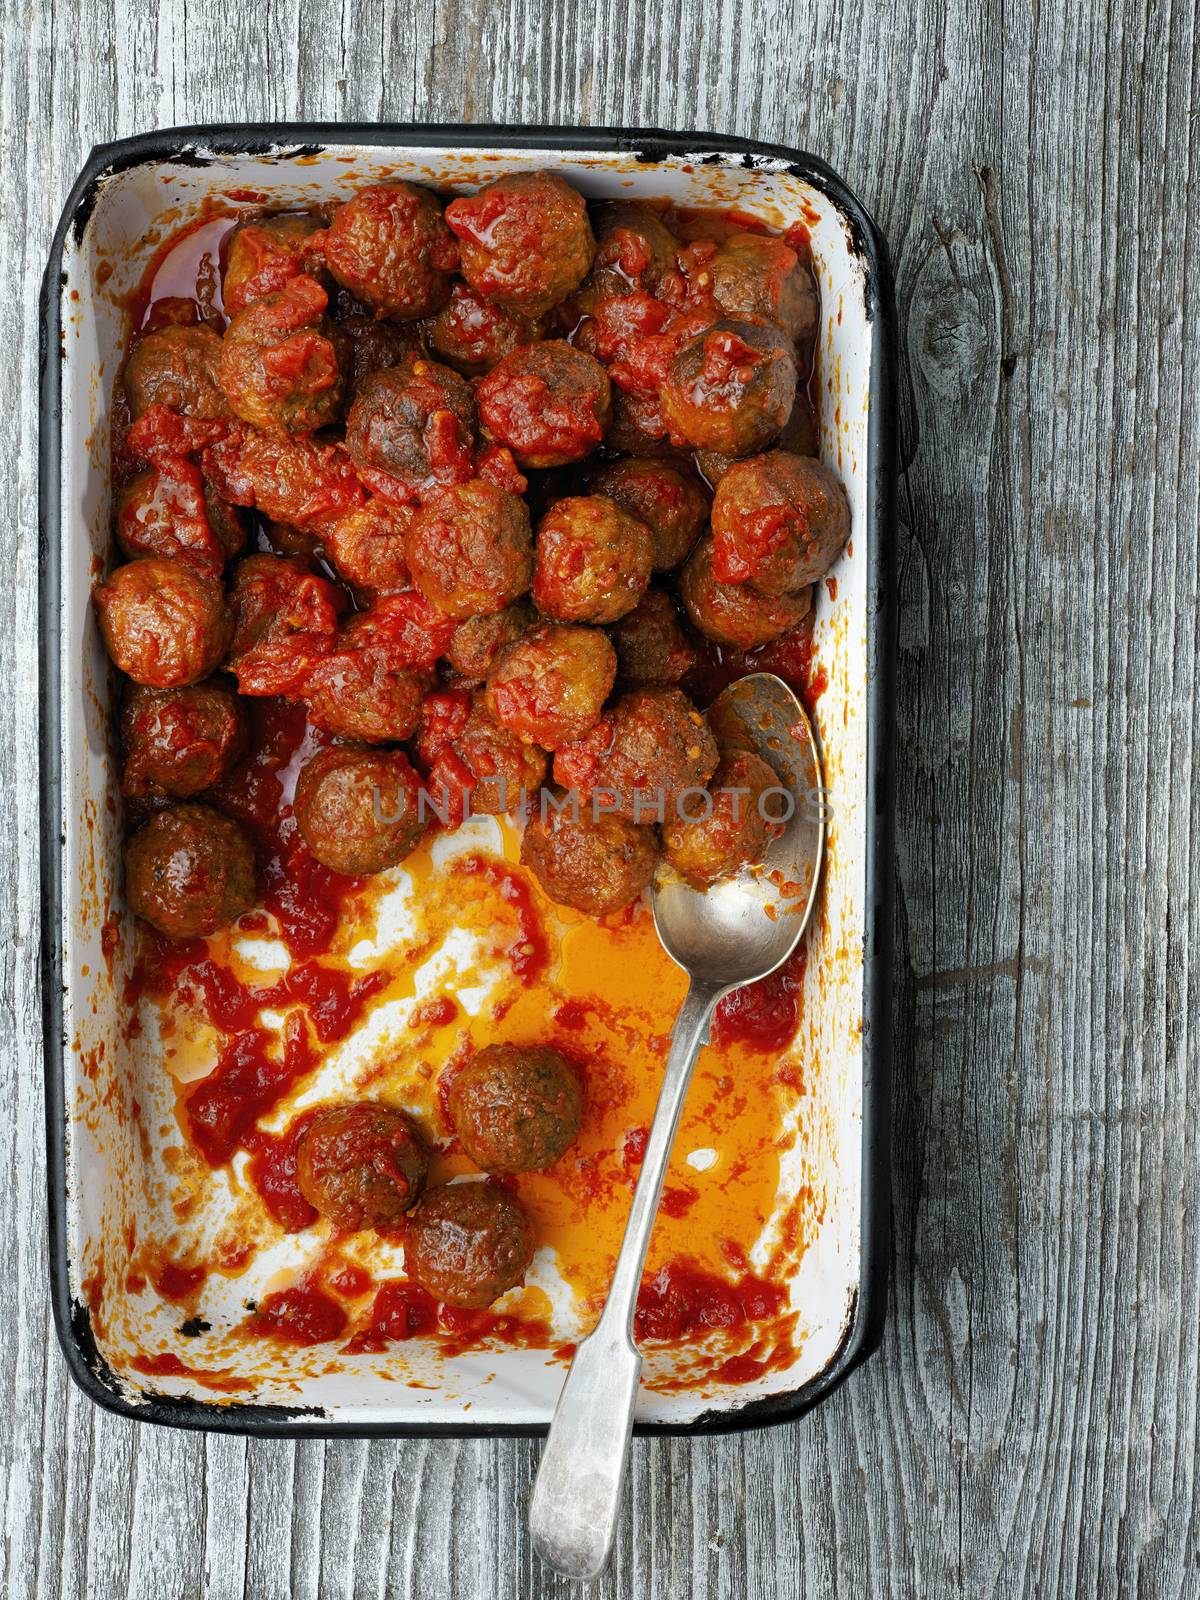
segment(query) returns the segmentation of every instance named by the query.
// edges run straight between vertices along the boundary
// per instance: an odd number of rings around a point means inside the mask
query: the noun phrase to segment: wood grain
[[[1200,803],[1196,756],[1198,416],[1195,335],[1198,100],[1195,9],[1184,0],[1045,1],[1031,9],[965,0],[707,0],[456,0],[269,0],[247,7],[207,0],[7,0],[0,70],[0,326],[9,391],[0,436],[0,534],[10,578],[0,593],[0,963],[0,1171],[0,1334],[5,1596],[191,1600],[567,1596],[531,1557],[522,1518],[537,1451],[530,1443],[267,1443],[140,1429],[97,1412],[71,1388],[52,1337],[46,1287],[36,847],[36,297],[57,211],[89,144],[163,124],[291,118],[547,121],[710,128],[796,143],[829,158],[872,209],[892,244],[904,327],[894,1304],[882,1353],[802,1425],[743,1438],[636,1445],[628,1510],[603,1595],[672,1600],[980,1596],[1190,1597],[1200,1593],[1196,1506],[1200,1175],[1195,1094]]]

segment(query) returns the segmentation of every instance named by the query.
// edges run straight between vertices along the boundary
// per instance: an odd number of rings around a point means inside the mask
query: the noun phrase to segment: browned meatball
[[[103,637],[114,663],[138,684],[156,688],[172,688],[192,684],[209,675],[223,658],[230,644],[234,624],[219,580],[179,562],[147,558],[120,567],[92,592]]]
[[[611,635],[618,659],[618,681],[625,687],[670,687],[679,684],[697,663],[696,652],[684,633],[675,604],[665,591],[651,587],[636,608],[612,628]]]
[[[405,552],[414,585],[437,608],[457,620],[500,612],[528,590],[533,573],[533,544],[528,510],[522,499],[479,477],[464,484],[448,486],[430,494],[405,532]]]
[[[489,437],[508,447],[521,467],[543,469],[569,464],[586,456],[602,441],[611,415],[611,388],[606,370],[595,358],[561,339],[530,344],[503,358],[478,385],[477,394],[481,422]]]
[[[758,593],[746,584],[730,585],[718,583],[713,574],[713,542],[710,536],[700,543],[682,571],[679,586],[680,597],[693,624],[708,638],[739,649],[747,649],[773,641],[793,627],[809,612],[812,593],[807,589],[793,595],[770,597]]]
[[[477,1166],[490,1173],[506,1174],[545,1169],[558,1160],[578,1135],[584,1099],[577,1071],[559,1051],[548,1047],[495,1044],[478,1051],[451,1079],[447,1100],[454,1127],[464,1151]]]
[[[741,457],[763,449],[787,423],[794,402],[797,379],[796,363],[788,337],[778,328],[735,320],[719,321],[685,345],[674,358],[659,391],[662,414],[673,442]]]
[[[538,526],[535,573],[532,592],[535,604],[544,615],[560,621],[610,624],[633,609],[649,585],[653,555],[653,540],[648,526],[604,494],[562,498],[544,515]]]
[[[514,350],[539,338],[544,325],[543,319],[532,320],[509,311],[479,294],[467,284],[459,283],[453,287],[450,299],[433,321],[428,332],[431,349],[448,364],[468,377],[482,376]]]
[[[159,794],[187,798],[211,786],[229,770],[245,750],[248,736],[247,720],[239,698],[228,686],[213,681],[180,688],[162,690],[133,685],[125,697],[120,723],[125,756],[122,790],[129,797]]]
[[[344,340],[333,322],[324,314],[328,303],[326,293],[314,279],[301,275],[289,280],[283,289],[254,302],[233,318],[223,338],[219,378],[229,406],[239,418],[266,433],[278,436],[307,433],[336,421],[341,411],[344,389],[342,366],[345,356]]]
[[[653,569],[657,572],[669,570],[679,564],[694,546],[708,516],[708,501],[700,484],[690,471],[672,462],[652,459],[614,461],[596,473],[590,482],[594,491],[613,499],[650,528],[653,542]]]
[[[207,419],[226,417],[230,412],[218,376],[222,345],[220,337],[208,326],[185,326],[169,325],[140,337],[130,351],[121,374],[131,416],[135,421],[153,404],[163,405],[186,415]]]
[[[445,219],[460,241],[462,275],[477,292],[501,305],[529,316],[547,311],[580,284],[590,267],[596,247],[582,196],[563,179],[547,173],[519,173],[499,179],[472,196],[454,200],[447,208]]]
[[[407,758],[399,751],[382,751],[342,745],[319,751],[302,766],[295,788],[294,811],[303,839],[314,856],[333,871],[354,875],[379,873],[397,864],[417,846],[426,826],[419,809],[419,781]]]
[[[777,450],[735,463],[720,480],[714,500],[712,518],[714,579],[723,584],[750,584],[763,595],[774,596],[795,593],[825,575],[850,537],[850,514],[846,495],[835,475],[818,461]]]
[[[524,805],[524,797],[538,788],[546,772],[546,756],[538,746],[521,740],[516,733],[496,721],[481,690],[458,689],[429,695],[423,705],[417,751],[429,771],[428,789],[440,804],[449,803],[448,817],[459,823],[468,813],[498,815]]]
[[[535,613],[529,601],[522,597],[493,615],[470,618],[459,625],[446,652],[446,660],[458,677],[469,682],[481,682],[486,678],[499,651],[528,632],[535,622]]]
[[[595,724],[615,678],[617,656],[605,634],[593,628],[545,625],[534,629],[499,652],[487,679],[487,701],[496,719],[525,740],[548,749],[582,736]]]
[[[522,838],[521,860],[532,872],[550,900],[598,918],[630,904],[651,881],[658,857],[657,831],[651,826],[637,825],[622,817],[601,811],[576,793],[546,795],[537,813],[529,816]]]
[[[322,541],[325,551],[341,576],[352,585],[371,591],[393,592],[409,587],[410,576],[404,549],[404,535],[415,514],[411,507],[399,505],[381,496],[373,496],[362,506],[324,527]]]
[[[295,212],[257,218],[238,224],[231,232],[226,243],[222,290],[224,310],[229,317],[234,317],[252,303],[280,290],[292,278],[303,273],[328,281],[319,262],[305,247],[313,236],[325,226],[325,219],[317,214]]]
[[[660,822],[673,813],[682,794],[705,785],[718,764],[718,747],[703,717],[679,689],[643,689],[626,693],[583,739],[559,748],[554,759],[554,779],[565,788],[574,788],[633,822]]]
[[[777,776],[766,762],[750,751],[726,751],[710,781],[708,797],[689,796],[665,822],[662,831],[664,855],[677,872],[699,887],[735,874],[741,866],[760,862],[769,842],[780,830],[781,803],[786,802]]]
[[[346,447],[362,479],[378,492],[402,501],[414,499],[437,483],[459,483],[470,477],[476,440],[474,398],[469,385],[450,368],[416,357],[363,380],[347,418]]]
[[[442,305],[450,293],[450,276],[458,265],[458,246],[447,227],[439,200],[430,190],[402,181],[368,185],[335,211],[324,241],[325,259],[336,280],[362,302],[399,320],[415,320],[429,315]]]
[[[665,273],[675,266],[679,242],[654,210],[636,201],[611,201],[602,203],[594,208],[593,223],[597,246],[593,265],[576,298],[581,309],[590,313],[601,300],[642,288],[653,295]]]
[[[216,508],[226,504],[212,493],[215,518],[209,518],[210,498],[198,467],[182,458],[166,458],[161,466],[150,468],[131,479],[118,493],[115,516],[116,541],[124,554],[131,559],[149,557],[181,561],[215,575],[224,567],[226,552],[220,532],[233,537],[233,509],[226,507],[231,521],[225,522]]]
[[[816,285],[808,268],[800,262],[796,252],[781,238],[746,232],[731,234],[708,265],[715,301],[732,317],[763,319],[781,326],[797,346],[808,346],[815,332],[818,310]]]
[[[296,1182],[305,1199],[340,1232],[353,1232],[393,1224],[416,1203],[426,1183],[430,1156],[415,1123],[403,1112],[381,1104],[365,1101],[330,1107],[316,1115],[300,1137],[296,1150]]]
[[[409,1217],[405,1235],[405,1264],[408,1275],[443,1303],[464,1308],[483,1308],[521,1282],[534,1254],[535,1243],[532,1222],[517,1197],[499,1185],[486,1182],[467,1182],[441,1186],[428,1190]]]
[[[395,322],[359,313],[353,313],[338,320],[338,328],[347,341],[347,386],[350,399],[355,399],[364,380],[378,372],[398,366],[407,359],[416,359],[424,355],[419,328],[412,324]]]
[[[125,848],[126,897],[133,912],[172,940],[206,937],[252,908],[255,900],[254,854],[249,841],[237,823],[206,805],[180,803],[156,812]]]
[[[410,738],[418,724],[428,676],[397,662],[390,639],[380,637],[371,611],[353,616],[341,631],[334,652],[318,660],[306,676],[301,691],[311,723],[341,738],[370,743],[390,743]]]
[[[314,664],[334,650],[343,598],[333,585],[310,571],[303,561],[258,553],[243,560],[234,571],[229,597],[236,624],[227,662],[243,695],[264,696],[299,694]]]

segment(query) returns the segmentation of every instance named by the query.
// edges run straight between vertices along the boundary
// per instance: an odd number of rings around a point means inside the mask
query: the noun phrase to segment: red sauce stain
[[[275,1035],[255,1026],[233,1036],[223,1048],[213,1071],[187,1094],[185,1102],[191,1139],[210,1166],[222,1166],[245,1140],[255,1122],[318,1064],[301,1016],[293,1014],[286,1019],[282,1032],[282,1050]]]
[[[318,1214],[301,1192],[297,1181],[296,1160],[299,1141],[320,1109],[315,1107],[294,1119],[282,1133],[276,1135],[254,1127],[244,1136],[245,1147],[251,1152],[247,1175],[269,1214],[288,1233],[299,1232],[316,1222]]]
[[[588,1018],[588,1007],[581,999],[570,999],[560,1003],[554,1010],[553,1020],[561,1028],[573,1031],[585,1028]]]
[[[165,1260],[150,1272],[150,1281],[161,1297],[173,1301],[186,1301],[197,1293],[207,1279],[208,1270],[205,1266],[189,1267]]]
[[[404,1280],[396,1280],[382,1284],[376,1294],[368,1324],[353,1336],[344,1349],[350,1354],[379,1352],[389,1344],[431,1335],[438,1329],[437,1302],[422,1287]]]
[[[311,1346],[338,1338],[344,1331],[347,1319],[344,1309],[322,1290],[307,1284],[298,1284],[265,1296],[244,1326],[249,1334],[300,1346]]]
[[[673,1341],[714,1331],[738,1332],[749,1324],[777,1317],[785,1302],[785,1287],[747,1273],[732,1282],[678,1259],[662,1268],[641,1285],[635,1316],[635,1334],[638,1340]]]
[[[781,968],[758,982],[741,987],[721,1001],[715,1014],[712,1032],[713,1043],[719,1048],[735,1041],[764,1052],[782,1052],[794,1037],[799,1019],[800,993],[802,988],[806,959],[805,947],[801,945]]]
[[[252,1027],[262,1008],[302,1004],[320,1042],[333,1043],[343,1039],[359,1019],[370,1000],[390,982],[389,974],[381,969],[356,978],[349,973],[309,961],[293,966],[281,980],[270,986],[251,988],[243,984],[230,970],[207,959],[184,971],[200,985],[211,1022],[228,1033]]]
[[[687,1214],[698,1198],[697,1190],[687,1185],[676,1187],[669,1187],[664,1190],[660,1202],[660,1210],[670,1216],[678,1218]]]
[[[252,1383],[223,1370],[207,1371],[187,1365],[173,1354],[166,1353],[152,1356],[138,1356],[129,1361],[132,1369],[145,1375],[185,1377],[204,1387],[216,1392],[236,1393],[250,1391],[253,1387]]]

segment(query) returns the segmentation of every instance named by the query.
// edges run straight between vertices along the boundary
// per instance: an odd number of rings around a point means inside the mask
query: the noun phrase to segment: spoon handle
[[[705,1041],[712,1012],[723,990],[693,979],[675,1023],[661,1089],[623,1240],[604,1308],[594,1332],[580,1344],[561,1390],[530,1501],[530,1532],[540,1558],[566,1576],[584,1580],[599,1575],[607,1561],[614,1538],[642,1360],[633,1340],[633,1316],[644,1264],[676,1132],[696,1058]]]

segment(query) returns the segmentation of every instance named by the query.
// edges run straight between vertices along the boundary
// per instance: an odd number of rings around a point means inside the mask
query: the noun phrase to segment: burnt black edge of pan
[[[274,123],[249,125],[201,125],[161,130],[94,147],[72,188],[55,232],[43,281],[40,307],[39,612],[42,983],[51,1298],[56,1331],[72,1378],[97,1405],[127,1418],[188,1429],[282,1437],[538,1436],[546,1426],[493,1423],[335,1423],[317,1408],[215,1403],[153,1393],[131,1402],[97,1346],[89,1308],[69,1293],[62,959],[61,955],[63,833],[59,663],[60,648],[61,276],[67,234],[79,243],[105,181],[143,163],[209,164],[213,156],[267,156],[286,162],[331,146],[472,147],[615,152],[644,162],[735,157],[749,170],[778,163],[825,194],[839,210],[864,270],[865,311],[874,328],[867,441],[868,695],[860,1254],[859,1282],[843,1341],[828,1367],[800,1388],[678,1423],[637,1423],[639,1435],[719,1434],[795,1421],[828,1395],[878,1347],[885,1323],[890,1257],[891,1027],[895,784],[895,670],[896,316],[890,263],[885,242],[859,199],[821,158],[781,145],[704,132],[479,124]]]

